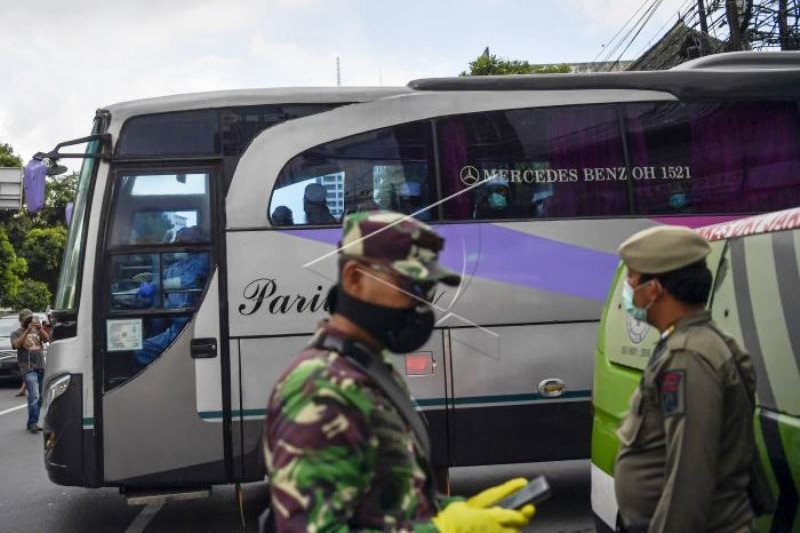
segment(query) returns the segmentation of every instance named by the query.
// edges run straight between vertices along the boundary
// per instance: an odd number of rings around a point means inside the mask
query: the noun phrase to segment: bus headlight
[[[42,408],[46,411],[54,400],[66,392],[71,381],[71,374],[65,374],[51,380],[48,384],[44,394]]]

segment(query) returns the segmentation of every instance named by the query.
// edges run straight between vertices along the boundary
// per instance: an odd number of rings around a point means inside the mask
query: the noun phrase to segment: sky
[[[494,55],[538,63],[586,62],[603,58],[603,47],[640,7],[656,2],[660,5],[622,59],[634,59],[656,37],[662,34],[694,0],[405,0],[399,3],[383,0],[117,0],[1,0],[0,58],[0,143],[9,143],[26,162],[36,151],[49,151],[59,142],[88,135],[95,110],[111,103],[148,97],[211,90],[268,87],[336,85],[336,58],[340,57],[342,86],[404,85],[411,79],[457,75],[488,46]],[[79,161],[65,161],[70,168],[79,168]]]

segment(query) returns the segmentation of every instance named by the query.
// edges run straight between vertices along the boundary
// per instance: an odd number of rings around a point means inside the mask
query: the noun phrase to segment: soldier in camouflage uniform
[[[636,233],[621,245],[620,254],[629,271],[622,296],[627,310],[637,320],[646,321],[659,329],[661,337],[644,372],[639,386],[631,400],[631,408],[617,433],[622,445],[615,465],[615,488],[624,532],[725,532],[746,533],[754,530],[754,517],[747,491],[754,460],[753,410],[755,376],[749,356],[739,348],[734,340],[720,331],[704,308],[712,286],[712,276],[704,260],[711,248],[702,237],[687,228],[660,226]]]
[[[405,401],[410,401],[404,380],[393,368],[387,351],[402,353],[420,348],[433,332],[434,316],[429,301],[436,283],[458,284],[459,277],[436,264],[443,241],[428,225],[386,210],[346,216],[339,265],[339,283],[330,302],[332,318],[321,325],[306,349],[302,351],[278,381],[269,399],[264,439],[274,521],[278,532],[332,531],[511,531],[525,526],[533,514],[533,505],[514,511],[490,506],[525,485],[525,479],[515,479],[464,501],[440,498],[434,491],[426,449],[428,434],[416,435],[409,418],[387,394],[387,390],[354,357],[367,357],[367,364],[379,364],[395,387],[400,387]]]

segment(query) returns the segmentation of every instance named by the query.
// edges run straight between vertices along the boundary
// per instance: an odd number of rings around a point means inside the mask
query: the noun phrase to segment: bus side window
[[[122,176],[118,178],[112,224],[111,245],[136,245],[163,244],[174,242],[177,232],[183,228],[197,226],[206,236],[210,236],[210,223],[208,187],[209,174],[145,174]]]
[[[796,102],[711,102],[683,104],[671,103],[629,104],[625,108],[628,142],[632,168],[638,169],[639,179],[635,179],[636,193],[636,213],[645,215],[683,213],[707,214],[756,212],[782,209],[800,204],[800,117]]]
[[[342,216],[348,213],[378,209],[387,209],[415,215],[422,220],[432,220],[435,211],[424,209],[436,198],[430,122],[420,121],[369,132],[317,146],[291,159],[279,175],[267,212],[273,226],[302,225],[331,225],[340,223]]]
[[[445,217],[451,219],[518,219],[548,217],[616,216],[629,214],[627,179],[623,147],[616,107],[611,105],[588,105],[557,108],[523,109],[475,113],[443,118],[438,121],[439,157],[441,163],[443,196],[455,196],[444,204]]]

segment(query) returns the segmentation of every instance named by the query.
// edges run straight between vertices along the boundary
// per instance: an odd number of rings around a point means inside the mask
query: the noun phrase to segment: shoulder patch
[[[658,386],[660,399],[663,413],[665,417],[681,414],[685,413],[685,370],[668,370],[660,373],[658,377]]]

